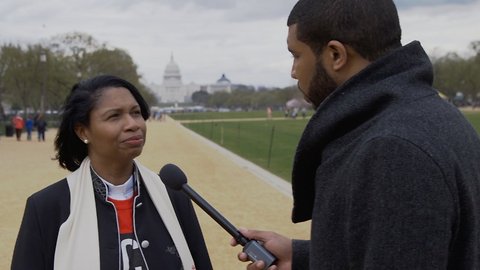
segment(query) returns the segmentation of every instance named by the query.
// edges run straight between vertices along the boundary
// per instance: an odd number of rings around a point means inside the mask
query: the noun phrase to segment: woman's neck
[[[133,170],[133,161],[125,164],[111,163],[107,164],[99,162],[96,162],[92,160],[91,165],[94,171],[102,178],[110,183],[114,185],[120,185],[124,183],[129,179],[132,174]]]

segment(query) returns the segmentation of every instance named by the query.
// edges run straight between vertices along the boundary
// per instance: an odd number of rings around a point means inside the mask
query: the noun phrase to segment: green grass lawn
[[[470,122],[477,132],[479,135],[480,133],[480,111],[467,111],[463,112],[468,121]]]
[[[230,122],[188,123],[184,125],[188,128],[237,154],[250,161],[266,169],[290,182],[293,159],[296,147],[302,132],[307,122],[305,119],[287,119],[289,120],[274,121],[270,120],[260,121]]]
[[[230,119],[253,118],[266,118],[267,116],[266,111],[253,111],[247,112],[242,111],[238,112],[207,112],[185,113],[178,113],[170,114],[169,116],[176,120],[200,120],[221,119]],[[272,117],[284,117],[283,112],[279,111],[272,111]]]
[[[209,119],[215,120],[222,119],[257,118],[265,118],[267,113],[258,111],[256,112],[239,112],[217,113],[211,112],[207,113],[177,114],[171,116],[178,120],[208,120],[201,123],[184,123],[186,127],[222,146],[250,161],[264,168],[286,180],[291,182],[291,174],[294,156],[297,144],[308,120],[300,118],[295,119],[288,119],[275,121],[271,120],[258,121],[218,122],[208,122]],[[466,117],[480,135],[480,111],[476,112],[464,112]],[[275,112],[273,117],[283,117],[283,112]],[[310,110],[309,115],[313,114]]]

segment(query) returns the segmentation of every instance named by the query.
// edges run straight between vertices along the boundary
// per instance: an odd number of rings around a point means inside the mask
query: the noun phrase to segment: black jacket
[[[44,270],[53,269],[55,249],[59,228],[69,215],[70,197],[67,181],[64,179],[34,194],[28,198],[24,215],[15,247],[11,270],[22,270],[33,269]],[[139,181],[140,192],[135,202],[134,220],[139,246],[150,269],[165,269],[166,265],[164,260],[165,250],[158,250],[158,246],[164,245],[165,240],[172,242],[160,217],[149,195],[141,181]],[[103,185],[94,179],[95,196],[98,221],[100,248],[100,258],[101,270],[119,269],[120,247],[116,213],[113,205],[106,201],[102,189]],[[197,269],[212,269],[211,264],[199,224],[190,199],[180,191],[172,190],[166,187],[183,231]],[[139,243],[149,243],[143,246]]]
[[[475,131],[458,110],[440,98],[436,90],[432,88],[433,75],[431,63],[418,42],[413,42],[372,63],[333,92],[320,106],[309,122],[299,143],[294,163],[292,184],[294,200],[293,221],[297,222],[312,219],[311,241],[294,241],[294,269],[480,269],[480,141]]]

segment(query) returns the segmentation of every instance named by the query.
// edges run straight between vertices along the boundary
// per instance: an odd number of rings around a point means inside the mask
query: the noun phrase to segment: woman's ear
[[[85,128],[83,125],[79,124],[75,124],[74,129],[75,132],[78,138],[82,141],[85,141],[83,140],[88,139],[86,135]]]

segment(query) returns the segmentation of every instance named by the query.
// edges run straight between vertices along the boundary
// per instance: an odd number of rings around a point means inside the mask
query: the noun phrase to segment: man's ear
[[[348,54],[347,47],[342,43],[336,40],[332,40],[327,43],[327,44],[325,48],[326,57],[328,62],[328,66],[330,67],[332,71],[337,72],[338,72],[344,67],[345,67],[348,62]]]

